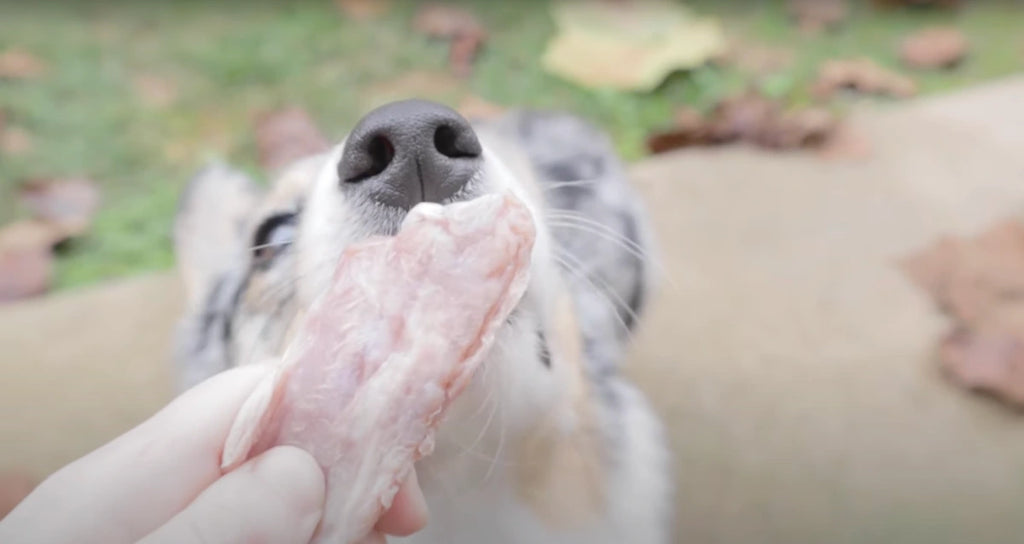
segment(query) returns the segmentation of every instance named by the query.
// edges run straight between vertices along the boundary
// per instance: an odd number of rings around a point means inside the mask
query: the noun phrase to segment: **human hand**
[[[55,542],[226,543],[268,542],[274,544],[308,543],[322,516],[325,483],[322,470],[307,452],[288,446],[273,448],[225,475],[220,468],[221,450],[238,409],[269,368],[255,365],[224,372],[189,390],[141,425],[62,469],[41,484],[0,523],[0,543]],[[367,542],[384,542],[386,534],[405,536],[422,529],[426,522],[426,505],[413,472]]]

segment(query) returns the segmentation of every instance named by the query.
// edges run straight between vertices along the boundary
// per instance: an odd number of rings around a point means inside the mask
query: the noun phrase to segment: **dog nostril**
[[[441,125],[435,130],[434,137],[434,145],[437,151],[443,155],[450,158],[474,158],[480,156],[480,146],[478,141],[472,132],[461,132],[447,125]]]
[[[366,149],[366,153],[369,158],[369,166],[365,169],[346,179],[347,182],[354,183],[359,182],[382,173],[388,166],[394,158],[395,150],[393,145],[390,140],[383,136],[375,136],[368,143]]]

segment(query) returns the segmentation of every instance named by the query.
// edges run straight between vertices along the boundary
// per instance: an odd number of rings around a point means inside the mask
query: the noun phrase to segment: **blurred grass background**
[[[252,126],[256,114],[292,104],[307,109],[331,138],[338,138],[383,94],[418,94],[448,102],[463,90],[497,104],[572,110],[591,118],[611,131],[621,152],[631,161],[643,157],[643,141],[650,130],[670,123],[673,109],[683,104],[704,108],[748,85],[747,76],[730,67],[712,66],[674,75],[653,93],[641,94],[584,89],[544,73],[538,60],[554,29],[545,1],[499,2],[476,0],[457,2],[475,12],[490,29],[490,39],[470,78],[460,81],[447,76],[448,44],[428,39],[410,30],[416,2],[394,0],[386,16],[365,23],[348,20],[330,0],[275,2],[269,0],[144,2],[71,0],[35,2],[1,0],[0,5],[0,48],[24,47],[50,65],[44,77],[23,81],[0,81],[0,105],[9,121],[32,135],[32,150],[13,156],[0,156],[0,224],[19,215],[13,194],[21,179],[69,175],[90,177],[102,187],[103,205],[91,233],[63,249],[57,268],[57,287],[68,287],[171,266],[170,226],[178,194],[188,177],[212,154],[220,155],[259,176]],[[692,0],[686,3],[702,14],[718,16],[731,37],[793,49],[795,60],[789,68],[763,82],[764,91],[797,104],[808,100],[807,87],[823,59],[864,55],[896,68],[896,45],[908,32],[934,24],[954,24],[970,38],[973,53],[967,63],[955,71],[913,74],[924,93],[948,90],[1019,71],[1024,63],[1023,2],[968,2],[960,11],[901,9],[880,13],[856,1],[843,30],[812,37],[800,34],[788,18],[783,0],[746,1]],[[140,80],[157,81],[173,99],[157,107],[140,97]]]

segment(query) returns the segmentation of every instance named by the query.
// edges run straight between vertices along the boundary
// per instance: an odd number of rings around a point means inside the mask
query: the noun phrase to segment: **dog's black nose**
[[[337,169],[342,188],[363,191],[377,202],[408,209],[420,202],[440,202],[454,195],[472,179],[481,166],[481,145],[469,123],[455,111],[440,104],[419,100],[407,100],[386,105],[372,111],[361,120],[348,137]]]

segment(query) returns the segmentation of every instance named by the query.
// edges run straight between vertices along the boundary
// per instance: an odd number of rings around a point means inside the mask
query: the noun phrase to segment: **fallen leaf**
[[[961,0],[873,0],[874,7],[885,8],[910,7],[927,7],[950,8],[957,8],[962,4]]]
[[[9,156],[20,156],[29,153],[34,147],[34,143],[30,134],[25,130],[20,127],[14,126],[5,127],[0,124],[0,152]]]
[[[507,111],[506,107],[485,100],[476,95],[470,94],[465,97],[458,105],[455,109],[464,117],[471,120],[485,120],[499,117]]]
[[[177,98],[178,92],[177,86],[174,81],[166,77],[154,74],[142,74],[135,76],[132,80],[133,86],[135,93],[140,99],[143,104],[147,106],[161,108],[171,105]]]
[[[45,62],[26,50],[18,48],[11,48],[0,52],[0,79],[17,79],[21,80],[34,79],[40,77],[45,74],[48,68]]]
[[[9,513],[27,496],[28,496],[38,483],[37,479],[23,472],[7,471],[0,473],[0,521]]]
[[[362,22],[372,20],[380,17],[386,14],[391,9],[392,5],[390,0],[335,0],[335,4],[342,13],[347,17],[353,20]]]
[[[806,108],[797,110],[784,112],[769,120],[763,128],[755,135],[755,142],[765,148],[777,149],[819,148],[828,142],[835,132],[838,125],[838,120],[832,112],[822,108]]]
[[[868,58],[827,61],[819,67],[818,75],[812,87],[812,92],[818,99],[828,99],[841,90],[849,90],[859,93],[904,98],[911,97],[917,93],[917,85],[911,78],[885,68]]]
[[[906,65],[913,68],[930,69],[951,68],[961,63],[968,53],[969,45],[966,36],[956,28],[942,27],[923,29],[907,37],[900,46],[899,54],[902,62]]]
[[[454,75],[458,77],[468,77],[472,72],[474,62],[483,44],[483,37],[476,35],[463,35],[452,39],[449,52],[449,65]]]
[[[34,179],[22,185],[19,191],[21,203],[31,211],[34,217],[54,225],[66,238],[80,236],[87,231],[99,206],[100,200],[99,190],[92,181],[82,178]]]
[[[257,117],[255,132],[261,165],[270,172],[277,172],[298,160],[327,150],[331,145],[304,109],[291,107],[263,114]]]
[[[453,38],[468,35],[477,35],[485,38],[488,32],[480,20],[473,14],[461,7],[443,3],[430,2],[422,5],[414,16],[413,25],[415,30],[428,36],[438,38]]]
[[[939,349],[939,364],[943,372],[954,384],[976,392],[987,394],[1017,407],[1024,407],[1024,341],[1018,332],[1001,332],[960,328],[953,331],[942,340]]]
[[[683,5],[665,0],[596,0],[589,2],[560,1],[552,4],[553,16],[559,31],[548,44],[542,58],[543,67],[551,73],[586,87],[641,91],[653,91],[671,72],[697,67],[722,54],[726,44],[721,26],[716,19],[696,16]]]
[[[786,111],[778,101],[770,99],[756,92],[749,92],[720,101],[707,117],[692,109],[684,108],[676,112],[673,125],[670,129],[654,133],[647,139],[647,147],[653,154],[684,147],[718,145],[741,141],[770,149],[779,150],[820,147],[830,138],[838,125],[838,119],[830,111],[819,108],[810,108]]]
[[[839,125],[818,149],[818,156],[824,159],[837,161],[852,160],[862,160],[870,157],[872,152],[871,143],[865,135],[845,125]]]
[[[13,222],[0,228],[0,251],[22,251],[43,248],[50,250],[58,243],[66,239],[66,235],[60,227],[40,219],[26,219]]]
[[[473,64],[487,38],[487,31],[484,25],[476,16],[462,8],[444,3],[428,3],[421,6],[414,17],[413,26],[415,30],[430,37],[449,39],[449,65],[453,73],[459,77],[467,77],[472,72]]]
[[[32,249],[0,250],[0,302],[7,302],[19,300],[43,294],[48,290],[52,282],[53,272],[53,255],[49,248],[36,248]]]
[[[799,29],[803,32],[809,34],[815,34],[837,28],[845,21],[849,13],[849,7],[846,0],[788,0],[787,7],[790,15],[797,23]]]
[[[782,108],[778,102],[771,100],[756,92],[748,92],[743,94],[723,99],[713,110],[711,116],[711,133],[714,140],[720,142],[728,142],[738,140],[754,141],[758,139],[760,132],[780,114]]]
[[[1018,406],[1024,406],[1024,226],[1016,221],[1003,221],[974,237],[965,239],[946,237],[927,248],[904,259],[900,264],[909,278],[931,295],[937,306],[955,322],[951,331],[941,342],[938,349],[939,363],[943,371],[955,383],[970,390],[981,391]]]

